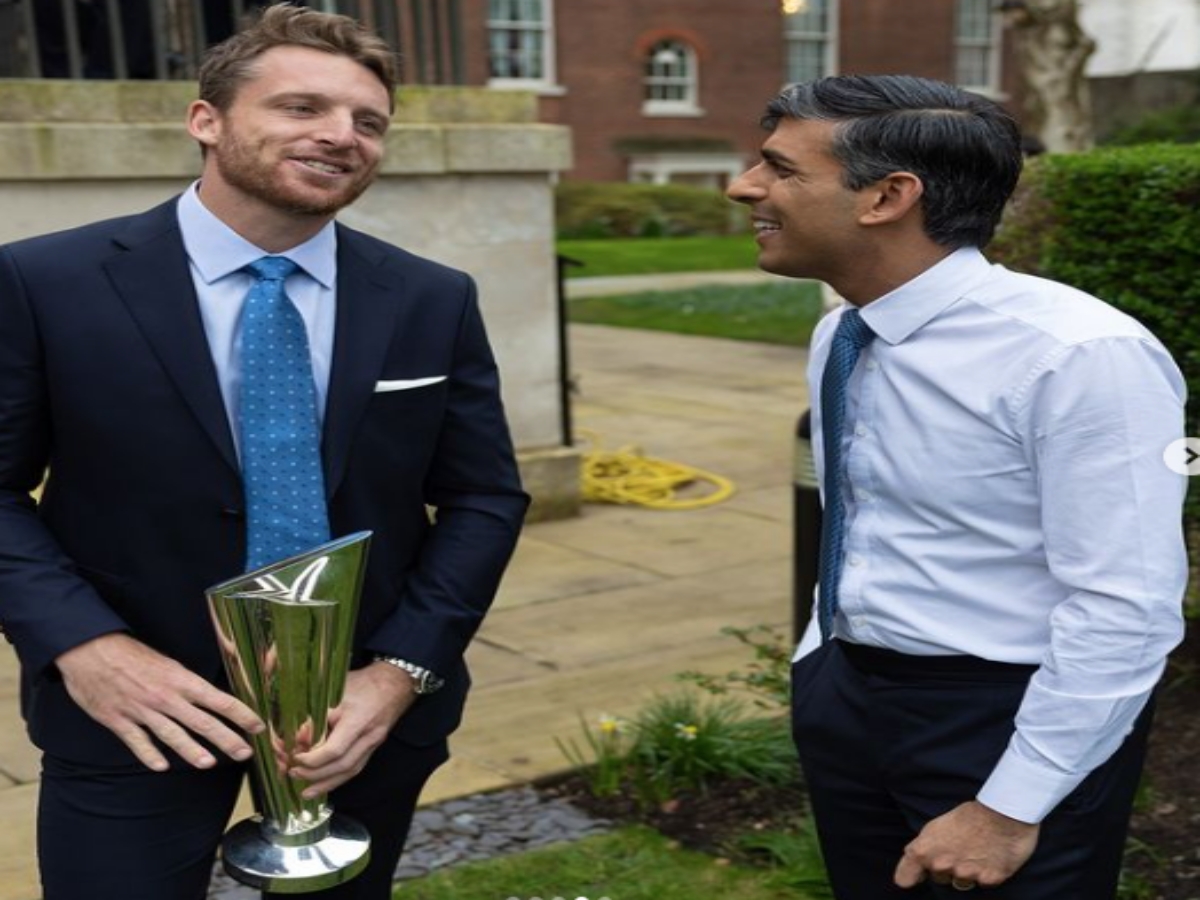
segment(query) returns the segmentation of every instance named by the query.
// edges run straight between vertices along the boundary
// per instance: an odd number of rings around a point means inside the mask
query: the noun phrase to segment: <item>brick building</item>
[[[542,122],[571,126],[576,164],[563,177],[584,180],[672,181],[721,187],[753,158],[762,137],[756,122],[765,101],[784,84],[832,73],[913,73],[955,82],[1006,100],[1014,87],[997,0],[297,0],[315,8],[351,14],[380,30],[403,53],[403,81],[414,84],[460,84],[536,91]],[[229,33],[240,12],[275,0],[149,0],[85,4],[72,0],[0,0],[0,76],[192,79],[202,48]],[[1101,13],[1112,4],[1190,3],[1194,0],[1084,0]]]
[[[569,125],[574,133],[575,167],[563,176],[571,179],[676,182],[722,186],[754,156],[762,137],[756,121],[765,101],[785,83],[833,73],[909,73],[955,82],[1003,99],[1012,93],[1011,66],[1005,66],[1004,30],[994,0],[578,0],[460,0],[463,80],[496,88],[531,88],[539,93],[542,121]]]

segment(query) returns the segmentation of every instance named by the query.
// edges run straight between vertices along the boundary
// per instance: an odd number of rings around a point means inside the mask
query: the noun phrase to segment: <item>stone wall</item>
[[[571,166],[570,132],[564,127],[536,123],[536,102],[528,95],[459,88],[406,88],[401,92],[380,178],[361,200],[340,217],[347,223],[412,251],[469,271],[479,282],[482,306],[501,370],[505,398],[528,487],[535,497],[534,518],[573,515],[578,509],[578,454],[564,445],[560,385],[552,183],[551,174]],[[191,83],[28,81],[0,79],[0,243],[145,209],[180,192],[199,172],[199,152],[183,128],[184,110],[195,94]]]

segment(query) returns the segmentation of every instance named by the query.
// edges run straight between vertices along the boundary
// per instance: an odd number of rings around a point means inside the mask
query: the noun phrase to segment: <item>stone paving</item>
[[[748,661],[738,644],[718,633],[724,625],[788,624],[791,613],[791,482],[795,422],[807,405],[803,382],[804,352],[800,349],[590,326],[571,327],[572,367],[578,387],[574,413],[577,428],[591,430],[609,449],[636,443],[649,455],[698,466],[733,479],[738,491],[721,505],[685,512],[588,505],[579,518],[528,526],[494,608],[468,654],[475,682],[464,725],[452,739],[453,759],[433,777],[422,803],[428,805],[531,783],[568,768],[553,738],[578,734],[581,719],[632,714],[648,697],[674,689],[674,674],[689,668],[724,673]],[[0,900],[38,900],[33,850],[33,811],[36,798],[37,758],[24,739],[17,706],[16,668],[11,652],[0,652],[0,877]]]

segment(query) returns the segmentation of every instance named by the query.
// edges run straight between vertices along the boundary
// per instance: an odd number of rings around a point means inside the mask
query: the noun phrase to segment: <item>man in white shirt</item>
[[[841,900],[877,900],[888,895],[942,897],[984,886],[996,898],[1101,900],[1113,896],[1134,792],[1142,765],[1152,691],[1182,633],[1181,601],[1188,573],[1180,514],[1187,481],[1162,463],[1163,449],[1183,434],[1184,380],[1163,346],[1137,322],[1095,298],[1063,285],[992,266],[982,255],[1020,174],[1021,148],[1018,127],[998,105],[948,85],[908,76],[834,77],[787,88],[767,106],[762,160],[731,185],[728,196],[751,207],[764,270],[825,281],[849,302],[817,326],[809,370],[814,400],[814,442],[826,509],[824,585],[793,669],[794,732],[835,894]],[[849,358],[834,344],[866,325]],[[833,388],[839,358],[850,374],[844,388]]]

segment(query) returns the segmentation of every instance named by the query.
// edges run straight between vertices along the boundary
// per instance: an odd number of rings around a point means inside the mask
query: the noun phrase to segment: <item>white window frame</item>
[[[566,91],[557,84],[555,27],[554,22],[554,0],[542,0],[542,19],[538,21],[520,21],[505,19],[492,19],[489,1],[487,22],[488,44],[488,64],[490,72],[492,63],[491,40],[493,32],[498,30],[509,31],[518,30],[540,34],[540,50],[542,65],[542,76],[536,77],[489,76],[488,84],[490,88],[505,90],[531,90],[541,94],[562,94]]]
[[[747,169],[742,155],[730,152],[718,153],[648,152],[630,154],[628,166],[628,178],[630,182],[663,185],[672,183],[673,176],[688,174],[709,175],[728,184],[741,175]]]
[[[700,80],[698,56],[695,49],[686,41],[676,36],[655,41],[644,57],[642,114],[649,117],[696,117],[704,115],[704,110],[699,105]],[[646,71],[652,59],[662,52],[682,52],[682,75],[654,75]],[[663,99],[646,96],[654,85],[683,86],[685,96],[680,99]]]
[[[955,42],[955,80],[959,87],[991,97],[1001,97],[1001,70],[1002,14],[994,8],[996,4],[990,0],[955,0],[954,38]],[[967,52],[973,55],[981,53],[986,57],[986,83],[981,84],[962,79],[964,56]],[[969,12],[968,6],[986,9],[987,34],[963,34],[963,20]],[[975,9],[974,21],[980,20]]]
[[[796,44],[820,44],[822,53],[822,70],[817,77],[821,77],[836,74],[838,62],[838,25],[840,0],[824,0],[826,11],[825,30],[802,27],[808,20],[803,17],[803,8],[794,13],[783,12],[786,47],[786,81],[791,82],[809,80],[811,76],[807,73],[800,73],[793,71],[791,63],[792,56],[791,49]]]

